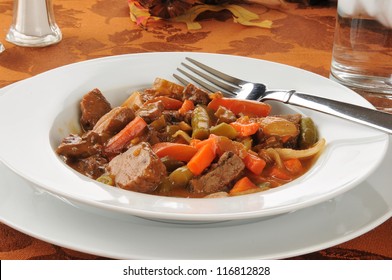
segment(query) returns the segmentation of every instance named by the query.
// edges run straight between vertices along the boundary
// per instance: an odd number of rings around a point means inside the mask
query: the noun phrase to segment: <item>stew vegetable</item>
[[[325,145],[325,139],[319,139],[317,128],[311,119],[298,114],[282,115],[270,115],[271,109],[269,104],[253,101],[225,98],[220,92],[210,93],[191,84],[184,86],[157,77],[151,88],[134,92],[119,106],[113,108],[99,89],[94,89],[83,96],[80,105],[81,114],[80,123],[83,131],[78,134],[71,134],[63,139],[56,151],[67,164],[79,172],[100,182],[127,190],[165,196],[194,197],[219,197],[240,195],[263,191],[280,186],[295,179],[306,172]]]

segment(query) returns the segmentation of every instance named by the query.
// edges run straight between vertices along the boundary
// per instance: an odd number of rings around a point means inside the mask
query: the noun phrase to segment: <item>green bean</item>
[[[192,179],[193,175],[186,165],[183,166],[178,168],[172,172],[169,176],[170,181],[172,182],[174,187],[182,188],[186,187],[190,180]]]
[[[192,138],[200,139],[202,140],[208,138],[209,134],[210,123],[210,119],[207,111],[205,107],[198,105],[197,105],[194,110],[192,114],[191,125],[193,130],[192,134]]]
[[[210,133],[220,136],[225,136],[230,139],[232,139],[236,138],[238,134],[236,130],[230,125],[226,123],[221,123],[217,125],[210,128]]]
[[[304,118],[302,118],[300,124],[300,133],[298,142],[301,149],[306,149],[310,147],[315,144],[318,140],[318,132],[316,127],[312,119],[308,117]]]

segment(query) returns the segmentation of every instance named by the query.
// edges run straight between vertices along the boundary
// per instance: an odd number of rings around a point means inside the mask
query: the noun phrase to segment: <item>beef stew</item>
[[[83,96],[80,105],[81,116],[80,121],[83,132],[66,136],[55,151],[66,163],[77,171],[97,181],[127,190],[157,195],[181,197],[216,197],[242,195],[263,191],[281,186],[304,174],[310,167],[325,145],[325,140],[319,138],[316,126],[311,119],[298,114],[286,115],[270,115],[271,105],[260,102],[225,98],[220,92],[211,93],[190,84],[185,87],[164,79],[157,78],[151,88],[134,92],[120,106],[112,107],[100,90],[94,89]]]

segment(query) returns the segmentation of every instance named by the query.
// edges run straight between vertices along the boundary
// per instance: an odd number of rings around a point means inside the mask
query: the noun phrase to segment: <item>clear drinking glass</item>
[[[1,42],[0,43],[0,53],[2,53],[5,49]]]
[[[392,94],[392,0],[338,0],[337,17],[333,49],[331,69],[331,78],[351,88],[366,92],[382,94],[390,98]]]
[[[13,21],[8,33],[6,36],[6,40],[12,43],[20,46],[35,47],[42,47],[57,43],[62,40],[62,34],[55,21],[54,16],[52,0],[14,0]]]

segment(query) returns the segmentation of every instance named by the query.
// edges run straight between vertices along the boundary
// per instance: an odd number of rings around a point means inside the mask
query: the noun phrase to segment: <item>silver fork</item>
[[[264,84],[245,81],[226,74],[208,66],[191,58],[187,57],[187,60],[204,71],[202,71],[185,63],[181,63],[188,71],[178,68],[177,70],[197,84],[212,92],[221,91],[224,95],[235,98],[262,101],[273,100],[318,111],[324,113],[335,116],[378,129],[379,130],[392,134],[392,114],[387,113],[372,109],[347,103],[316,96],[298,92],[294,90],[268,90]],[[188,84],[187,80],[175,74],[172,75],[183,84]],[[208,80],[210,83],[203,81]]]

